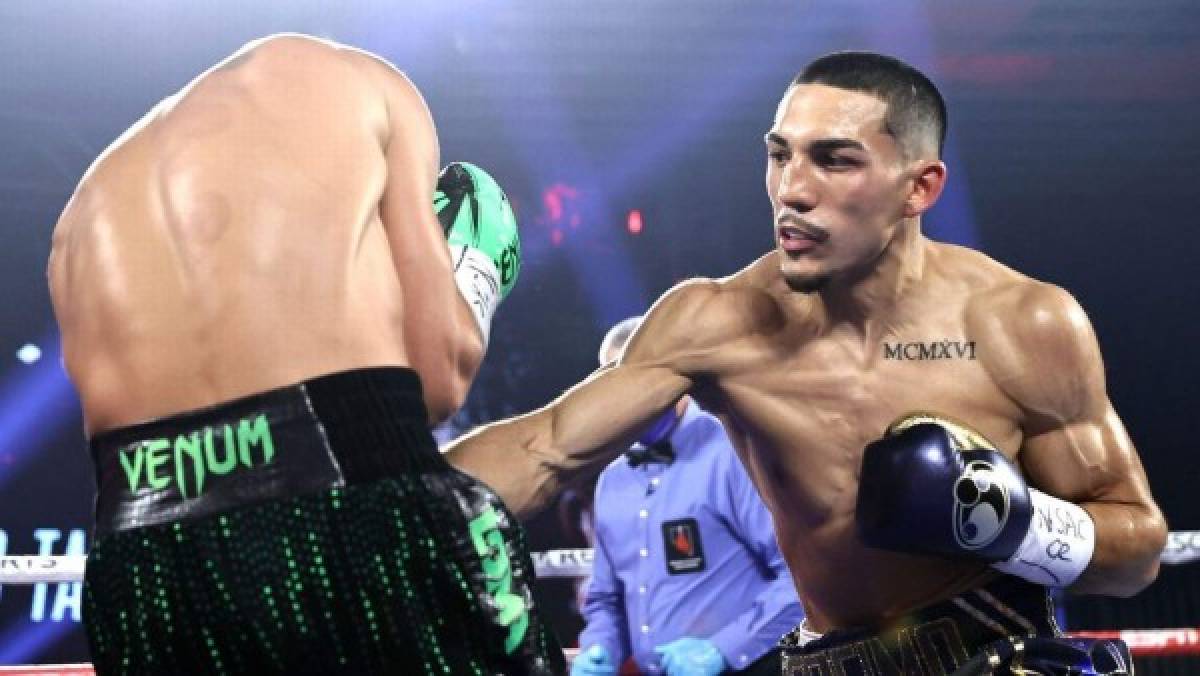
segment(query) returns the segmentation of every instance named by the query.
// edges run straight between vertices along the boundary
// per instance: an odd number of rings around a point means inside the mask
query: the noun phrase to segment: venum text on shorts
[[[130,494],[136,494],[140,489],[163,490],[174,484],[181,497],[197,496],[204,492],[206,476],[219,477],[230,473],[240,467],[249,468],[270,463],[276,454],[267,415],[259,414],[238,420],[236,424],[209,426],[170,438],[144,440],[120,451],[119,460],[126,477]]]
[[[976,360],[976,342],[960,340],[936,340],[932,341],[920,341],[883,343],[883,355],[886,360],[907,361],[966,360]]]

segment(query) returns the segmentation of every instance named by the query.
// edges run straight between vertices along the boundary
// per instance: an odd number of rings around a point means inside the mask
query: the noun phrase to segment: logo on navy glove
[[[954,485],[955,510],[954,519],[954,534],[957,544],[966,550],[978,550],[990,544],[1000,535],[1008,520],[1010,513],[1010,496],[1004,483],[995,479],[996,470],[990,462],[975,460],[968,463],[965,470]]]

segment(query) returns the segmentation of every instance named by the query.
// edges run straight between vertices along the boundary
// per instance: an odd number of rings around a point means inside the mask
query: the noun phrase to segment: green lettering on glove
[[[458,289],[468,303],[476,320],[485,344],[489,336],[491,322],[496,308],[514,287],[521,265],[520,241],[514,214],[505,193],[491,176],[477,166],[457,161],[448,165],[440,172],[433,204],[447,239]]]

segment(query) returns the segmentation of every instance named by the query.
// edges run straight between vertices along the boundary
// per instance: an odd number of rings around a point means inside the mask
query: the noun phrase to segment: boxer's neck
[[[878,257],[866,266],[842,279],[835,279],[817,294],[829,326],[836,325],[858,331],[867,338],[888,332],[888,327],[900,323],[903,313],[903,300],[908,291],[920,282],[925,270],[925,239],[921,234],[919,217],[902,220],[897,227],[896,233]]]

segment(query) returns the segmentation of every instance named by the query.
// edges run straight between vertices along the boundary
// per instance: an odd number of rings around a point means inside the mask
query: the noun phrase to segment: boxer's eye
[[[849,155],[838,153],[824,153],[818,155],[815,159],[820,165],[836,169],[857,167],[862,163],[856,158]]]

